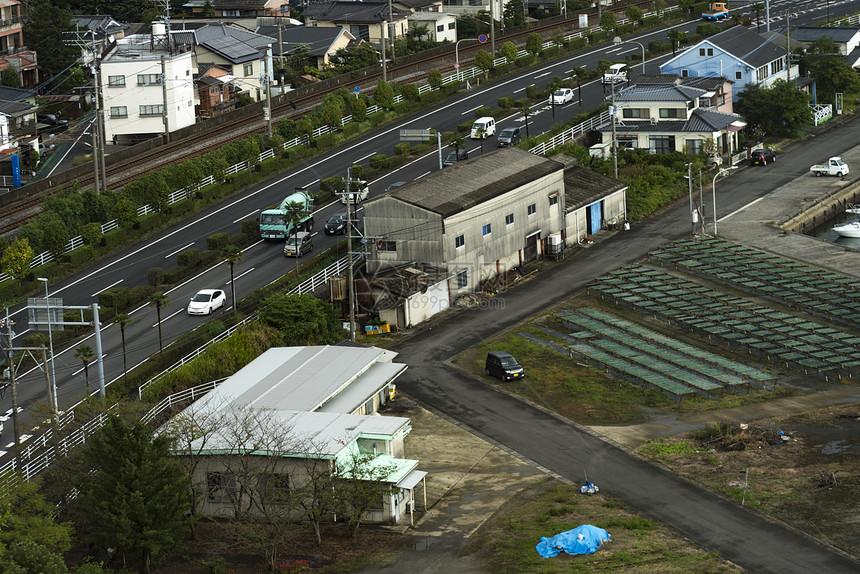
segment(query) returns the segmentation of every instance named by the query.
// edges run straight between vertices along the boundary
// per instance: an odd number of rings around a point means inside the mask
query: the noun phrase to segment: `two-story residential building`
[[[293,55],[298,47],[305,46],[308,52],[309,64],[319,69],[323,69],[330,63],[330,59],[338,50],[345,49],[356,39],[347,29],[337,27],[280,26],[280,33],[277,26],[270,25],[257,27],[256,33],[275,39],[273,50],[273,57],[286,59]]]
[[[792,70],[788,70],[785,48],[769,41],[741,25],[737,25],[724,31],[704,39],[660,66],[661,73],[678,75],[683,78],[691,76],[722,76],[734,82],[733,100],[737,101],[738,95],[748,84],[770,85],[778,79],[787,80],[789,74],[793,78],[798,76],[797,66],[792,66]]]
[[[272,46],[277,42],[273,38],[255,33],[236,26],[221,23],[197,25],[192,29],[171,31],[171,41],[178,46],[185,46],[195,54],[195,65],[209,64],[225,68],[234,78],[233,86],[248,94],[258,102],[265,98],[264,78],[266,70],[272,71]]]
[[[618,148],[647,149],[656,154],[668,154],[676,151],[689,153],[718,152],[724,155],[733,153],[739,149],[738,132],[746,125],[740,115],[718,111],[711,106],[714,93],[706,89],[674,84],[634,86],[620,90],[615,96],[617,111],[615,128]],[[612,140],[612,123],[600,127],[604,145]]]
[[[716,76],[700,76],[683,78],[673,74],[639,74],[633,78],[633,83],[637,86],[649,86],[682,85],[702,89],[707,92],[699,98],[699,105],[703,108],[709,107],[717,111],[728,113],[733,113],[732,91],[732,82],[724,77]],[[709,97],[711,103],[707,103],[707,93],[714,94]]]
[[[390,11],[388,2],[376,0],[358,2],[339,0],[333,0],[325,2],[314,2],[308,5],[301,14],[306,26],[315,27],[341,27],[346,29],[357,39],[377,44],[381,43],[381,38],[385,35],[386,40],[403,36],[408,30],[408,17],[412,12],[392,7]]]
[[[854,68],[860,68],[860,28],[844,26],[840,27],[824,26],[799,26],[791,35],[791,39],[801,44],[808,49],[814,42],[822,38],[830,38],[838,50],[844,61]]]
[[[478,290],[482,281],[491,279],[542,254],[543,240],[552,235],[560,236],[565,226],[563,164],[514,147],[490,152],[436,172],[364,203],[364,235],[377,240],[367,259],[367,270],[371,273],[414,262],[430,265],[447,271],[451,279],[450,295]]]
[[[238,508],[262,508],[268,504],[277,504],[280,496],[301,490],[312,476],[331,475],[333,484],[360,455],[372,455],[372,466],[383,470],[370,479],[380,483],[379,503],[364,517],[369,521],[395,523],[408,516],[414,506],[414,490],[427,473],[416,469],[419,461],[406,459],[404,440],[411,430],[410,418],[378,415],[379,408],[394,394],[394,381],[408,366],[393,361],[397,353],[373,347],[340,345],[271,348],[169,421],[165,429],[183,438],[173,455],[194,460],[192,481],[199,493],[199,511],[206,516],[235,517]],[[299,519],[303,512],[287,509],[284,518]],[[194,436],[188,436],[181,429],[191,423],[195,426]]]
[[[194,78],[198,93],[199,102],[196,112],[197,118],[206,119],[216,117],[234,110],[238,100],[238,89],[233,86],[233,76],[229,74],[228,70],[213,64],[198,65],[198,72]]]
[[[166,30],[163,24],[157,24],[153,26],[153,34],[134,34],[118,41],[102,56],[100,79],[102,106],[105,111],[105,139],[117,143],[130,143],[147,139],[195,124],[195,107],[198,97],[194,82],[195,68],[190,50],[182,46],[176,46],[168,42]]]
[[[227,19],[284,16],[289,16],[289,0],[190,0],[182,4],[183,8],[190,10],[193,16]]]
[[[23,47],[23,25],[21,17],[21,8],[19,0],[4,0],[0,5],[0,56],[13,54]]]
[[[408,18],[409,24],[409,28],[413,29],[422,27],[426,30],[426,34],[422,34],[422,37],[436,42],[457,42],[457,27],[456,18],[453,14],[437,12],[421,11],[412,13]]]

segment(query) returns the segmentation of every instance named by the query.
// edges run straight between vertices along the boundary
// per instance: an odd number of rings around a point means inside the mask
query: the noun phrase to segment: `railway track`
[[[107,167],[107,188],[115,190],[146,173],[195,157],[253,133],[265,133],[268,125],[262,118],[254,119],[243,116],[222,123],[204,132],[165,144],[124,161],[117,162]],[[363,70],[360,79],[345,82],[331,89],[289,98],[283,97],[273,100],[272,122],[300,117],[307,113],[329,93],[345,85],[359,86],[370,93],[382,74],[381,69]],[[440,53],[409,57],[406,63],[391,66],[387,72],[391,82],[407,79],[411,82],[426,79],[430,70],[452,68],[455,61],[453,49]],[[58,188],[4,207],[0,211],[0,236],[11,234],[29,219],[38,215],[45,196],[63,189]],[[529,34],[539,33],[546,38],[558,31],[569,32],[577,30],[577,16],[549,18],[531,26],[496,35],[496,49],[509,40],[521,46]],[[473,44],[459,49],[460,64],[470,62],[478,50],[489,48],[484,44]],[[622,15],[627,6],[636,5],[645,12],[649,9],[652,0],[636,0],[615,6],[615,12]],[[93,186],[94,176],[90,174],[77,180],[80,187]],[[596,17],[596,10],[588,10],[589,18]]]

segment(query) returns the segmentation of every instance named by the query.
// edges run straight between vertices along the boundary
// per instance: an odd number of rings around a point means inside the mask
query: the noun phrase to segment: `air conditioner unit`
[[[651,117],[650,120],[651,125],[657,125],[658,121],[658,119],[654,117]]]

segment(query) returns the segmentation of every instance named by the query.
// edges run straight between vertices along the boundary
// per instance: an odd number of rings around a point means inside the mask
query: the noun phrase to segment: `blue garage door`
[[[602,228],[601,206],[599,202],[589,206],[589,234],[593,235],[599,232]]]

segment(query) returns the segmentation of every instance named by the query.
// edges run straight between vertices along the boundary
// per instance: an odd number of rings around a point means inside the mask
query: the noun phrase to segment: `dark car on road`
[[[510,127],[504,129],[499,135],[497,139],[498,147],[506,147],[515,146],[521,140],[521,128],[517,127]]]
[[[347,230],[347,213],[343,212],[332,215],[327,221],[324,227],[325,235],[334,235],[345,234]]]
[[[759,165],[767,165],[767,163],[776,161],[776,156],[773,150],[767,149],[760,149],[752,151],[750,158],[750,166]]]
[[[443,163],[443,166],[448,166],[453,165],[459,161],[462,161],[468,159],[468,151],[465,149],[459,149],[461,150],[452,151],[449,153]]]
[[[487,356],[485,366],[485,370],[488,375],[500,378],[502,381],[516,379],[524,377],[524,369],[512,355],[506,352],[498,351],[490,351]]]
[[[404,181],[398,181],[391,184],[385,188],[385,192],[389,192],[394,190],[406,184],[408,182]]]
[[[37,122],[39,123],[46,124],[52,127],[63,128],[68,127],[68,120],[58,118],[55,114],[37,114]]]

